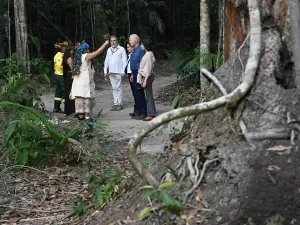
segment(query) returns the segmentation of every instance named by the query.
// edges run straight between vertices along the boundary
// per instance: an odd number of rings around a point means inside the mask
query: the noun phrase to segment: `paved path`
[[[131,138],[135,132],[142,128],[142,126],[148,123],[147,121],[136,120],[131,118],[128,114],[133,111],[133,99],[128,79],[124,79],[123,89],[124,95],[124,109],[121,111],[109,111],[113,103],[113,99],[111,87],[110,83],[107,81],[100,82],[101,84],[96,85],[96,105],[94,109],[94,113],[96,114],[102,109],[103,109],[100,119],[108,123],[107,131],[111,134],[111,140],[122,140]],[[153,153],[160,152],[162,151],[166,141],[169,139],[169,135],[167,131],[162,129],[155,130],[156,131],[143,141],[142,152]],[[170,84],[176,81],[176,75],[173,74],[167,71],[160,72],[156,72],[156,76],[153,84],[154,92],[154,96],[157,97],[157,91],[161,88]],[[45,104],[46,110],[50,111],[54,110],[53,109],[54,90],[53,93],[42,96],[42,100]],[[160,114],[168,111],[172,108],[163,105],[158,102],[156,102],[157,113]]]

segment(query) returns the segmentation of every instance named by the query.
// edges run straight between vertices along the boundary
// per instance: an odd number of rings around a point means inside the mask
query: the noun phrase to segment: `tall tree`
[[[200,52],[203,53],[209,53],[210,49],[210,18],[208,1],[206,0],[200,0]]]
[[[30,70],[29,66],[26,66],[25,62],[29,59],[28,42],[28,36],[26,18],[25,9],[25,5],[24,0],[14,0],[14,5],[15,25],[16,41],[17,61],[19,65],[25,73],[30,71]]]
[[[114,0],[113,11],[113,34],[116,35],[117,23],[117,2],[118,1]]]
[[[294,58],[294,65],[296,80],[296,84],[298,89],[300,89],[300,9],[299,0],[288,0],[289,2],[289,7],[291,22],[292,40],[293,48],[292,46]]]
[[[129,37],[131,33],[130,28],[131,30],[130,25],[131,25],[130,22],[130,13],[129,0],[126,1],[127,13],[127,20],[128,32],[127,30],[128,37]]]

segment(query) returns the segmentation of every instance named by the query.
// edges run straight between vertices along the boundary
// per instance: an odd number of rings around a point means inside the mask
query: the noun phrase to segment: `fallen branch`
[[[7,208],[15,210],[21,210],[28,211],[36,213],[58,213],[68,211],[70,211],[70,209],[66,209],[54,210],[40,210],[36,209],[24,208],[9,206],[4,205],[0,205],[0,208]]]
[[[267,130],[249,132],[245,134],[249,140],[259,140],[272,139],[276,139],[289,138],[291,134],[291,129],[289,128],[273,128],[271,129],[265,129]]]
[[[193,115],[196,115],[217,109],[226,105],[229,107],[235,107],[238,101],[242,99],[246,95],[253,85],[260,57],[261,43],[261,30],[260,13],[257,0],[248,0],[249,13],[250,17],[250,51],[248,60],[246,65],[245,74],[243,81],[233,92],[224,96],[218,98],[209,102],[205,102],[182,108],[173,110],[162,114],[154,119],[138,132],[134,134],[128,144],[127,150],[128,154],[128,158],[131,164],[140,177],[144,179],[150,185],[157,187],[159,183],[149,170],[141,163],[137,157],[136,151],[142,140],[150,133],[162,125],[173,120]]]
[[[292,129],[290,128],[275,128],[267,129],[260,131],[256,131],[248,132],[245,124],[241,119],[240,123],[240,127],[242,131],[242,133],[245,138],[247,142],[251,147],[252,149],[256,149],[256,147],[252,141],[258,140],[275,139],[283,139],[290,138],[291,136]]]

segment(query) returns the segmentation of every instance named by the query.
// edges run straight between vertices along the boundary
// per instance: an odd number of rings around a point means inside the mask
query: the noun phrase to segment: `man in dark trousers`
[[[130,80],[133,82],[135,99],[136,101],[136,111],[130,115],[134,119],[142,120],[146,118],[147,117],[147,113],[146,100],[145,95],[144,88],[138,88],[136,84],[137,84],[137,76],[140,65],[141,60],[145,53],[145,52],[141,47],[139,43],[140,42],[140,38],[136,34],[132,34],[131,36],[130,34],[129,41],[130,45],[134,48],[130,58],[130,67],[131,71],[132,71]]]
[[[64,86],[63,67],[63,58],[65,50],[68,45],[68,43],[67,42],[63,42],[55,45],[55,48],[59,49],[59,50],[54,57],[53,62],[54,60],[54,79],[56,83],[56,89],[55,94],[54,107],[53,112],[63,113],[61,112],[63,112],[60,106],[64,101]]]

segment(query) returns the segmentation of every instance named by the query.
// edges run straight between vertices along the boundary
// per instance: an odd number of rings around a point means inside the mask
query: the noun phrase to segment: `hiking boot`
[[[148,116],[141,114],[139,114],[134,117],[131,118],[138,120],[143,120]]]
[[[111,109],[109,110],[112,111],[116,111],[117,105],[113,105]]]
[[[123,109],[122,105],[117,105],[115,111],[121,111]]]
[[[53,111],[53,112],[58,113],[63,113],[62,109],[58,108],[54,108]]]
[[[133,113],[129,113],[129,116],[133,117],[137,115],[137,113],[135,112],[131,112]]]
[[[145,121],[150,121],[154,119],[154,116],[149,116],[144,119],[142,120]]]

